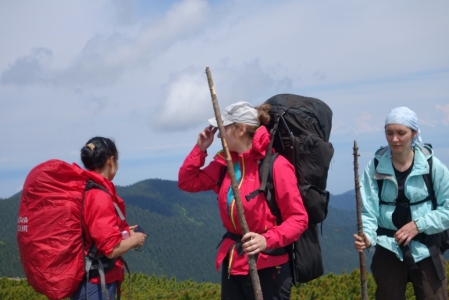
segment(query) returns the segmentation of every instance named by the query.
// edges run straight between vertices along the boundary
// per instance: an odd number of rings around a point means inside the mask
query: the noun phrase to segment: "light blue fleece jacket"
[[[405,194],[412,203],[425,199],[428,195],[427,189],[422,175],[429,173],[428,157],[433,156],[432,174],[434,190],[438,205],[436,210],[432,210],[432,202],[430,201],[411,206],[411,215],[417,226],[420,233],[433,234],[441,232],[449,228],[449,172],[446,166],[433,155],[433,151],[429,146],[422,147],[415,144],[414,149],[415,153],[412,171],[405,181]],[[360,181],[361,186],[362,212],[363,229],[373,247],[377,244],[395,253],[399,259],[403,260],[401,251],[394,238],[385,236],[377,236],[376,231],[378,226],[389,229],[398,230],[393,224],[392,215],[395,209],[393,205],[379,205],[378,186],[376,179],[384,179],[381,195],[385,202],[395,202],[398,192],[397,184],[391,159],[385,147],[377,150],[375,156],[379,162],[375,171],[374,159],[369,162]],[[413,240],[408,244],[416,263],[430,256],[428,248],[417,241]]]

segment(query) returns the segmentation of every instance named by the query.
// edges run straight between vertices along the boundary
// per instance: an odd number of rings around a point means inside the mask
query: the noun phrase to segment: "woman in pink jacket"
[[[222,265],[222,299],[254,299],[254,293],[249,274],[247,255],[256,255],[258,272],[264,299],[290,299],[292,279],[288,253],[282,249],[293,242],[307,229],[308,219],[298,188],[293,166],[282,155],[276,159],[273,168],[273,178],[275,189],[275,197],[283,222],[276,225],[276,216],[272,214],[263,192],[249,201],[242,201],[249,232],[242,236],[242,232],[228,173],[221,179],[226,163],[223,151],[218,152],[208,166],[204,167],[208,147],[212,144],[217,128],[217,121],[213,118],[208,120],[211,125],[203,130],[198,136],[197,143],[185,160],[179,171],[178,185],[180,189],[189,192],[213,190],[218,194],[218,202],[220,214],[226,233],[219,248],[216,263],[217,271]],[[246,102],[238,102],[227,107],[222,116],[227,144],[231,154],[241,199],[260,187],[259,170],[259,163],[265,156],[270,140],[270,135],[263,124],[268,124],[270,117],[268,113],[270,108],[268,104],[255,108]],[[269,253],[276,248],[280,253],[274,255]]]

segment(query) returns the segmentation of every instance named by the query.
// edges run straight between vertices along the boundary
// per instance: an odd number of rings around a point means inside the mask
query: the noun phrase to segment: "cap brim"
[[[214,127],[218,127],[217,121],[215,117],[208,119],[208,122]],[[223,117],[222,115],[223,126],[226,126],[231,124],[233,123],[235,123],[229,120],[223,119]]]

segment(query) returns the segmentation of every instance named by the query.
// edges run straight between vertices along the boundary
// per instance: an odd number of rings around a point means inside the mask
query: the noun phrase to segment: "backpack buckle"
[[[396,202],[396,205],[404,208],[408,208],[410,207],[410,203],[406,202]]]

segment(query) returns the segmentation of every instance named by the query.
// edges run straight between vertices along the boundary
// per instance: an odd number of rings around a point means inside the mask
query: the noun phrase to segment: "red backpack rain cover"
[[[72,165],[59,160],[49,160],[32,169],[25,180],[19,208],[17,240],[19,248],[22,265],[29,283],[35,290],[51,299],[61,299],[72,295],[78,288],[84,276],[84,270],[82,246],[81,209],[84,189],[89,178],[89,173],[73,163]]]

